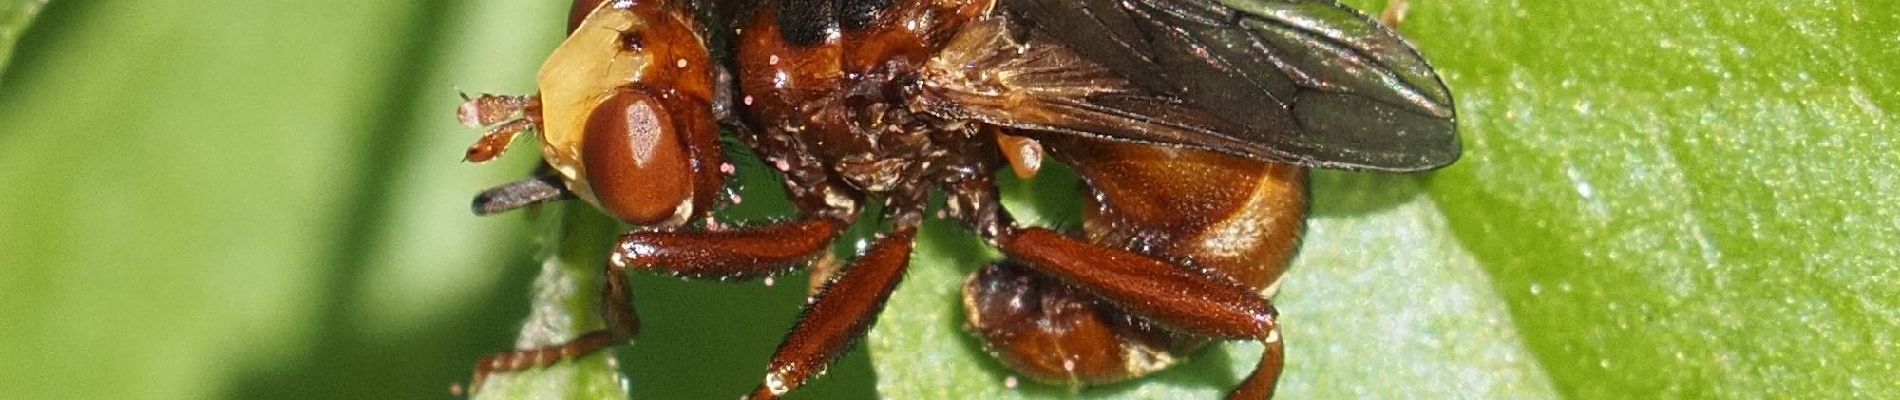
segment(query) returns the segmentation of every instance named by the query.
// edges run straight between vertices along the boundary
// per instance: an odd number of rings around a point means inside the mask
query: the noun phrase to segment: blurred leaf
[[[1431,194],[1509,303],[1521,333],[1563,394],[1580,398],[1892,398],[1900,395],[1896,334],[1900,328],[1900,215],[1900,153],[1892,111],[1899,107],[1900,3],[1884,0],[1795,3],[1772,1],[1634,1],[1599,3],[1472,0],[1425,5],[1406,29],[1440,65],[1458,93],[1468,155],[1431,182]]]
[[[409,96],[423,82],[406,67],[421,66],[433,25],[411,23],[429,3],[328,3],[145,0],[50,2],[20,45],[0,100],[0,187],[8,188],[0,204],[0,293],[7,293],[0,351],[13,361],[0,368],[0,387],[19,398],[208,398],[235,390],[249,374],[281,373],[283,392],[351,393],[346,388],[375,386],[367,379],[325,379],[288,372],[316,364],[328,354],[353,354],[360,325],[351,323],[354,287],[383,216],[389,180],[412,132],[400,129]],[[386,394],[403,388],[443,394],[451,381],[406,369],[446,353],[426,345],[406,349],[414,359],[368,356],[310,369],[338,376],[394,369],[410,381],[375,389]],[[454,345],[462,338],[414,331],[376,338],[383,343]],[[447,95],[447,81],[426,90]]]
[[[15,44],[23,33],[31,24],[34,18],[49,0],[0,0],[0,73],[4,73],[12,55]]]

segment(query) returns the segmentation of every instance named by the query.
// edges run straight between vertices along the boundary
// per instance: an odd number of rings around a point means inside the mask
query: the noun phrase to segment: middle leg
[[[810,379],[824,372],[829,365],[867,332],[904,275],[915,239],[916,227],[902,227],[875,241],[873,245],[820,289],[803,310],[798,321],[771,357],[764,380],[747,398],[756,400],[775,399],[802,386]]]
[[[888,204],[883,221],[892,227],[889,233],[883,235],[839,273],[834,274],[808,302],[798,320],[770,359],[763,382],[746,398],[757,400],[775,399],[804,385],[808,380],[821,374],[869,330],[907,270],[928,194],[929,186],[913,185],[886,198]]]

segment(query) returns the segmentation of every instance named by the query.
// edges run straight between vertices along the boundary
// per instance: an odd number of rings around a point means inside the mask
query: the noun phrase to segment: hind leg
[[[968,218],[1010,257],[1009,261],[983,269],[966,282],[964,293],[970,328],[1003,363],[1035,380],[1073,385],[1090,385],[1134,378],[1163,368],[1210,337],[1260,340],[1269,347],[1255,373],[1230,396],[1237,398],[1269,397],[1282,363],[1275,311],[1265,299],[1292,254],[1305,212],[1304,170],[1199,151],[1043,137],[1057,159],[1075,168],[1088,185],[1090,202],[1082,237],[1071,237],[1040,229],[1011,227],[1005,222],[986,228],[979,218]]]
[[[967,328],[981,339],[987,351],[1011,369],[1034,381],[1068,386],[1074,388],[1117,382],[1145,375],[1173,365],[1177,356],[1197,347],[1206,340],[1174,334],[1161,327],[1132,316],[1084,291],[1033,271],[1017,263],[1006,261],[984,267],[966,279],[963,289]]]
[[[1260,364],[1239,387],[1229,394],[1230,399],[1270,398],[1281,369],[1282,344],[1279,332],[1278,311],[1257,290],[1220,275],[1209,273],[1124,250],[1097,245],[1042,229],[1031,228],[1009,233],[995,240],[1005,254],[1036,271],[1098,296],[1106,302],[1148,321],[1187,333],[1223,339],[1258,340],[1267,347]]]

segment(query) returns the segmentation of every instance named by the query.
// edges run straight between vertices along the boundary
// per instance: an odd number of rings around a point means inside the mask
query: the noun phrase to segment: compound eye
[[[631,88],[622,88],[594,108],[587,121],[582,146],[582,160],[589,183],[600,207],[617,218],[636,225],[651,225],[665,223],[689,211],[693,192],[691,168],[679,130],[663,105],[654,98]]]

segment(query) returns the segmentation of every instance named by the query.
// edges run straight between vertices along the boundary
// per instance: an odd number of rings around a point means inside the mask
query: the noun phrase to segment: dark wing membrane
[[[1076,69],[1105,69],[1121,79],[1123,87],[1092,86],[1097,90],[1085,93],[1055,89],[1077,85],[1062,79],[1079,76],[1076,70],[1050,75],[1052,67],[1021,60],[1015,66],[1044,68],[1016,79],[1017,96],[1034,96],[1053,112],[1080,111],[1069,119],[1107,117],[1108,121],[1041,127],[1131,141],[1172,143],[1209,148],[1256,158],[1327,168],[1409,171],[1439,168],[1457,159],[1460,151],[1451,96],[1427,63],[1401,38],[1361,13],[1331,1],[1275,0],[1002,0],[1002,4],[1033,32],[1017,46],[1062,48],[1042,53],[1072,53],[1092,65]],[[1090,125],[1138,123],[1160,126],[1098,128]],[[1036,118],[988,118],[1005,123]],[[1011,125],[1031,127],[1026,120]]]
[[[1260,146],[1219,134],[1245,128],[1176,99],[1155,95],[1072,50],[1045,39],[1021,39],[1008,19],[990,18],[965,27],[921,72],[921,90],[917,97],[928,111],[941,116],[982,120],[994,124],[1114,140],[1185,145],[1274,160],[1286,158],[1260,152]]]

